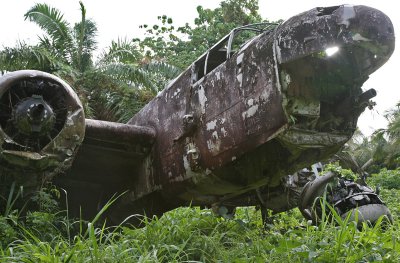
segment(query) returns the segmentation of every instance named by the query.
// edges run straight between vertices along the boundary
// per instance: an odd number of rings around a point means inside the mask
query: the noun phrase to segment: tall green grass
[[[332,216],[324,218],[317,227],[303,219],[299,211],[295,210],[273,216],[272,222],[267,229],[263,227],[260,213],[253,207],[238,209],[234,220],[215,217],[210,210],[202,210],[196,207],[176,209],[150,221],[144,218],[145,227],[139,228],[128,226],[105,227],[97,221],[100,215],[90,221],[68,219],[65,212],[35,211],[22,216],[12,211],[0,217],[0,262],[290,262],[400,262],[400,225],[398,221],[399,216],[400,190],[383,190],[382,194],[393,214],[395,224],[384,227],[380,221],[372,228],[364,224],[360,227],[355,223],[341,218],[331,209]]]

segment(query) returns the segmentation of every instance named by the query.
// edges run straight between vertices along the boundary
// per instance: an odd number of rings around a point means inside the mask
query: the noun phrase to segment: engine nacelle
[[[0,174],[3,182],[13,180],[21,181],[24,186],[28,182],[29,186],[40,185],[40,181],[64,170],[70,167],[78,147],[84,139],[85,127],[85,120],[83,107],[77,95],[69,85],[56,76],[43,72],[31,70],[22,70],[5,74],[0,79],[0,165],[1,169]]]

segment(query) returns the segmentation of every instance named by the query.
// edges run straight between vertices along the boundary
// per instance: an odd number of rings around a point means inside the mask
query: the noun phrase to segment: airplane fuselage
[[[254,195],[254,191],[266,186],[272,189],[280,185],[282,177],[319,160],[323,160],[336,153],[353,134],[359,114],[363,111],[369,99],[375,95],[374,90],[363,93],[360,87],[370,74],[386,61],[393,50],[394,37],[391,22],[382,12],[363,6],[339,6],[328,8],[316,8],[290,19],[284,23],[253,38],[243,45],[232,55],[223,48],[223,40],[218,43],[195,62],[137,114],[130,120],[129,124],[152,127],[156,130],[157,138],[150,156],[152,168],[150,174],[143,175],[156,190],[162,189],[163,199],[178,205],[189,204],[209,205],[226,202],[244,194]],[[326,50],[333,47],[339,49],[338,54],[328,55]]]
[[[280,25],[265,24],[250,25],[237,28],[212,47],[163,90],[126,124],[84,119],[83,107],[73,90],[63,81],[52,75],[37,71],[19,71],[3,76],[0,80],[0,104],[3,113],[0,117],[0,165],[8,179],[18,177],[22,183],[31,182],[32,189],[38,188],[43,181],[50,180],[67,191],[71,213],[91,218],[116,193],[127,192],[106,212],[113,222],[118,223],[133,214],[159,215],[181,205],[222,206],[260,205],[278,212],[294,208],[299,202],[298,192],[288,196],[285,176],[335,154],[351,137],[356,128],[358,118],[376,94],[375,90],[362,91],[361,87],[371,74],[386,62],[393,52],[395,39],[393,27],[389,18],[378,10],[364,6],[344,5],[324,8],[315,8],[291,18]],[[30,179],[20,175],[30,170]],[[241,33],[248,37],[246,41],[238,44],[242,38]]]

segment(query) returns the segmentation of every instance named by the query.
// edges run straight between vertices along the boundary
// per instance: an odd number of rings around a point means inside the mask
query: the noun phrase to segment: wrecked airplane
[[[363,91],[361,87],[371,74],[384,64],[393,53],[395,40],[393,27],[389,18],[378,10],[365,6],[344,5],[313,9],[293,17],[281,24],[258,24],[238,27],[212,47],[125,124],[85,119],[82,106],[76,94],[64,81],[52,75],[36,71],[15,71],[2,76],[0,80],[0,101],[1,105],[0,127],[0,161],[3,193],[13,180],[29,189],[36,189],[45,181],[51,181],[56,185],[67,190],[70,213],[90,218],[116,193],[125,192],[106,213],[108,219],[117,224],[132,214],[158,215],[180,206],[225,207],[256,205],[278,212],[300,206],[305,210],[310,206],[310,199],[302,200],[301,196],[314,196],[322,187],[304,187],[305,193],[290,199],[287,194],[286,176],[336,153],[351,137],[356,128],[358,118],[376,94],[374,89]],[[235,42],[243,32],[255,34],[240,45]]]

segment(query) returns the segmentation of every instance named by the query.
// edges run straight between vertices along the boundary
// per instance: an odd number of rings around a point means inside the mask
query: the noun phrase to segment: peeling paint
[[[269,99],[269,94],[270,96],[268,89],[264,89],[261,95],[260,96],[260,100],[264,102],[264,103],[268,103]]]
[[[258,109],[259,105],[255,104],[257,105],[254,105],[251,107],[246,111],[242,113],[242,118],[245,119],[251,117],[255,115]]]
[[[206,110],[206,108],[207,98],[205,94],[204,87],[201,85],[199,85],[198,94],[199,98],[199,102],[201,110],[201,113],[204,114]]]
[[[207,140],[207,147],[210,151],[214,153],[220,151],[221,141],[218,135],[217,131],[214,131],[211,135],[211,139]]]
[[[214,131],[212,134],[212,138],[216,140],[219,139],[217,131]]]
[[[189,162],[187,158],[187,155],[184,155],[183,158],[183,162],[185,170],[186,170],[186,174],[190,173],[191,171]]]
[[[364,37],[358,33],[357,33],[351,38],[355,41],[368,41],[368,42],[372,40],[369,39]]]
[[[214,130],[217,124],[217,120],[212,120],[214,121],[211,121],[206,124],[207,130]]]
[[[241,65],[241,62],[242,64],[244,54],[242,53],[238,55],[236,59],[236,63],[237,65]]]
[[[247,102],[248,107],[249,106],[253,106],[254,100],[255,99],[249,99]]]
[[[222,136],[225,137],[227,136],[227,132],[223,126],[221,129]]]
[[[239,83],[239,85],[241,88],[243,83],[242,82],[243,74],[241,73],[239,73],[236,77]]]
[[[174,93],[172,97],[175,97],[180,94],[181,89],[179,87]]]
[[[281,74],[282,77],[283,75],[281,86],[282,84],[282,90],[285,91],[286,91],[289,86],[291,82],[291,78],[289,74],[284,71],[282,71]]]

